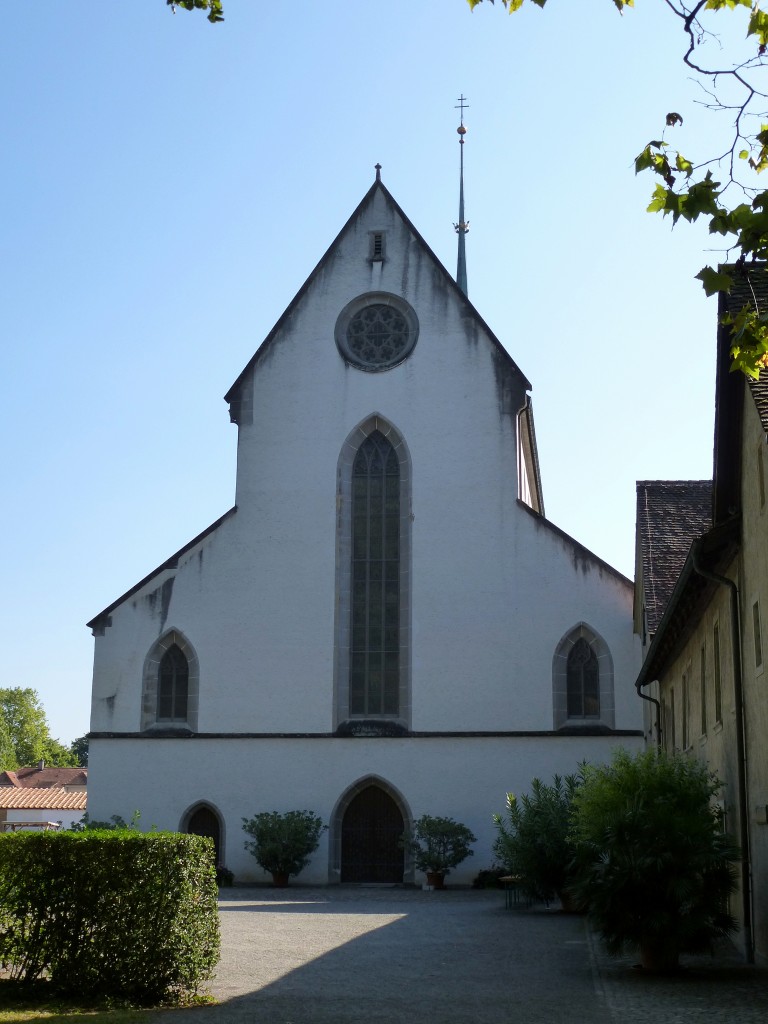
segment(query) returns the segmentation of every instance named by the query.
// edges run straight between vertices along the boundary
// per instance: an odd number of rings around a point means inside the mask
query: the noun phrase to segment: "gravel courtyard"
[[[581,918],[543,907],[505,909],[503,893],[493,891],[426,892],[385,887],[339,887],[316,889],[293,886],[288,889],[225,889],[221,899],[222,957],[211,991],[219,1005],[172,1012],[174,1023],[189,1020],[190,1024],[359,1024],[471,1024],[640,1024],[652,1019],[663,1024],[708,1023],[763,1024],[768,1017],[768,973],[743,967],[735,957],[723,954],[687,961],[683,974],[673,978],[651,978],[634,969],[631,958],[614,962],[603,955]]]

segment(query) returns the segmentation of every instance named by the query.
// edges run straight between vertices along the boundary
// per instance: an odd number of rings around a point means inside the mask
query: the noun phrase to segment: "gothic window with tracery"
[[[158,704],[157,717],[158,721],[186,721],[187,715],[189,671],[187,659],[178,645],[174,643],[164,654],[160,663],[158,682]]]
[[[592,647],[583,637],[578,637],[568,656],[567,669],[567,718],[600,718],[600,689],[598,660]]]
[[[358,716],[398,715],[399,711],[400,659],[400,468],[396,453],[390,442],[377,430],[368,436],[357,452],[352,469],[352,572],[349,713]]]
[[[387,292],[371,292],[357,297],[347,304],[338,316],[334,331],[336,343],[343,358],[351,365],[361,370],[375,372],[388,370],[402,363],[412,351],[418,338],[419,326],[415,310],[401,297]]]
[[[384,366],[399,361],[409,344],[409,328],[405,317],[391,305],[376,303],[367,306],[353,316],[347,329],[347,341],[350,352],[362,363],[372,366]]]

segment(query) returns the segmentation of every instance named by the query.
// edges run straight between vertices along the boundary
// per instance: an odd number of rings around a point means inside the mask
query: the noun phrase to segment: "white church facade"
[[[506,791],[527,791],[533,778],[574,771],[580,760],[605,761],[617,745],[635,749],[642,745],[642,709],[634,688],[641,658],[632,626],[633,584],[544,518],[529,382],[382,184],[378,171],[374,184],[226,396],[238,433],[236,506],[89,623],[96,635],[90,742],[89,816],[98,819],[140,811],[142,826],[214,833],[220,861],[242,882],[267,880],[243,845],[242,819],[263,810],[311,809],[329,825],[301,883],[421,881],[396,841],[405,826],[424,813],[450,816],[468,825],[478,837],[474,854],[448,880],[463,883],[492,863],[493,813],[503,811]]]

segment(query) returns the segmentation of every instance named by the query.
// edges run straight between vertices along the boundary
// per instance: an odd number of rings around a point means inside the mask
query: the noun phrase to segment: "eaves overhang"
[[[111,624],[110,619],[111,612],[117,608],[127,600],[164,571],[177,568],[179,559],[190,550],[220,527],[223,522],[236,513],[238,506],[234,506],[165,561],[109,605],[86,624],[96,635]]]
[[[739,516],[734,516],[693,541],[680,575],[654,635],[635,685],[638,690],[659,678],[665,668],[678,654],[695,629],[710,601],[717,584],[697,573],[694,563],[696,559],[705,560],[709,569],[722,571],[738,552],[741,525]]]
[[[597,568],[608,573],[630,590],[634,587],[633,581],[629,579],[615,567],[587,548],[566,532],[534,509],[533,509],[518,497],[517,506],[525,511],[536,521],[537,525],[545,529],[558,537],[570,547],[574,560],[580,561],[592,564]]]

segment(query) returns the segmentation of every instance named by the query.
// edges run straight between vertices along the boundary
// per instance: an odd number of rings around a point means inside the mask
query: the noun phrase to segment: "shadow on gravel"
[[[606,999],[616,1021],[626,1024],[655,1020],[677,1024],[734,1024],[764,1024],[768,1019],[768,972],[746,965],[733,948],[726,944],[717,947],[711,955],[683,956],[680,971],[670,975],[658,975],[641,970],[630,956],[613,960],[600,950],[597,939],[592,937],[594,956]]]
[[[261,1024],[499,1024],[513,1020],[518,1024],[611,1024],[611,1015],[596,991],[582,919],[547,910],[504,910],[502,893],[447,892],[430,894],[338,893],[331,899],[294,890],[282,902],[252,890],[246,895],[221,900],[223,955],[213,993],[221,1002],[216,1006],[173,1012],[174,1022],[188,1018],[196,1024],[227,1024],[246,1021]]]

